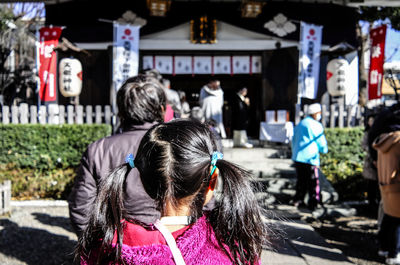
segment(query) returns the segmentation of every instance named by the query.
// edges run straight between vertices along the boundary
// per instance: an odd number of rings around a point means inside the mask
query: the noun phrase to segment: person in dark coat
[[[137,149],[144,134],[154,125],[158,123],[163,122],[166,105],[166,97],[161,84],[154,78],[140,74],[139,76],[128,79],[119,90],[117,94],[118,115],[121,122],[120,133],[100,139],[89,145],[82,157],[78,173],[71,193],[68,198],[70,218],[73,228],[79,237],[88,222],[87,214],[94,205],[97,193],[97,186],[100,179],[107,175],[116,167],[124,163],[126,158],[129,153],[136,155]],[[151,223],[158,219],[160,214],[156,209],[153,201],[144,190],[142,183],[138,174],[130,174],[125,183],[124,188],[124,209],[128,215],[144,223]]]
[[[250,102],[248,97],[246,97],[248,91],[246,87],[242,87],[235,96],[234,99],[232,113],[233,132],[234,146],[237,147],[243,147],[250,148],[254,146],[248,142],[247,133],[247,129],[249,122],[248,118],[249,114],[249,108]]]

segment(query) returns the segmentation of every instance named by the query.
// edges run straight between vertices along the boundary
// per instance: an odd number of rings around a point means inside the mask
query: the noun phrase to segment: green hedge
[[[111,127],[107,125],[0,125],[0,142],[2,147],[0,153],[0,164],[12,164],[19,168],[32,168],[42,170],[49,170],[57,168],[67,168],[77,166],[83,151],[85,150],[88,144],[111,133]]]
[[[65,199],[71,188],[81,156],[88,144],[111,133],[111,127],[107,125],[0,125],[0,182],[6,179],[12,180],[12,197],[19,199],[46,198]],[[362,128],[351,128],[347,129],[326,129],[325,132],[329,147],[329,152],[321,157],[321,169],[338,192],[341,199],[345,200],[365,198],[365,180],[361,177],[364,153],[361,147],[361,140],[364,132]]]
[[[16,198],[65,198],[69,191],[75,176],[75,171],[79,164],[81,156],[88,144],[105,136],[110,135],[112,128],[108,125],[0,125],[0,181],[7,179],[12,180],[12,195]]]
[[[341,129],[337,128],[329,128],[324,131],[328,142],[329,153],[321,155],[321,170],[331,182],[342,200],[354,200],[365,199],[365,186],[366,182],[362,176],[363,162],[364,156],[365,154],[361,146],[362,138],[364,134],[364,129],[360,127],[355,128],[345,128]]]

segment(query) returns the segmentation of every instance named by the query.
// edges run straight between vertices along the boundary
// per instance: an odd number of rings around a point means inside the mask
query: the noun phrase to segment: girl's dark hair
[[[162,88],[162,85],[155,78],[143,75],[139,75],[128,79],[127,79],[120,89],[118,90],[117,95],[118,115],[121,119],[121,123],[123,128],[133,125],[140,125],[146,122],[163,122],[163,112],[166,107],[166,97]]]
[[[167,201],[178,207],[182,199],[190,203],[191,219],[193,223],[203,215],[203,207],[205,200],[205,195],[210,183],[210,170],[211,156],[216,149],[216,145],[212,133],[207,126],[196,121],[180,119],[167,123],[156,125],[146,133],[141,142],[135,160],[135,170],[139,170],[141,179],[146,192],[154,199],[162,213]],[[229,249],[229,255],[234,264],[253,264],[260,258],[262,246],[268,243],[268,230],[262,219],[262,211],[256,200],[249,181],[250,173],[243,169],[225,160],[218,160],[216,164],[222,184],[222,189],[216,200],[216,206],[208,216],[221,248],[226,252],[225,244]],[[122,165],[100,183],[98,196],[88,225],[79,241],[76,253],[89,258],[91,249],[99,249],[98,263],[105,260],[120,261],[123,232],[121,221],[123,217],[123,184],[129,170],[127,165]],[[111,244],[115,231],[117,231],[117,245],[114,249]]]

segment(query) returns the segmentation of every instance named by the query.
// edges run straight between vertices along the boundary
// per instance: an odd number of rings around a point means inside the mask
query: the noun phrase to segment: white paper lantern
[[[345,95],[346,91],[346,76],[349,65],[349,63],[344,59],[332,59],[327,65],[327,89],[330,95],[333,96],[341,96]]]
[[[70,58],[65,58],[60,61],[59,66],[59,86],[61,94],[66,97],[70,97],[77,96],[81,93],[82,85],[82,65],[78,59]]]

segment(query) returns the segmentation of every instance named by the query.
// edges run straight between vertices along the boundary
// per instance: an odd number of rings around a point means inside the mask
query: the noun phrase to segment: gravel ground
[[[77,239],[70,225],[68,215],[68,208],[64,206],[58,207],[13,207],[10,217],[0,217],[0,264],[5,265],[30,265],[73,264],[73,258],[72,253]]]

